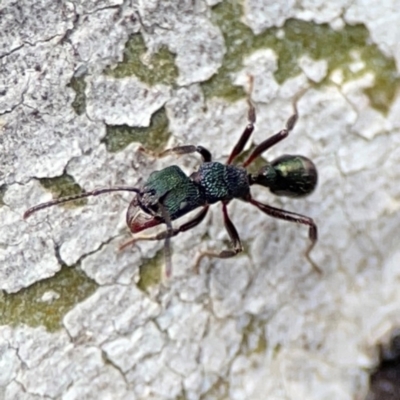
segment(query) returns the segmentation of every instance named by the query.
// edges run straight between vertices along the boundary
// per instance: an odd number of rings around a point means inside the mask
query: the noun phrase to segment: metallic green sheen
[[[284,155],[274,160],[271,164],[274,169],[276,175],[274,180],[269,187],[272,193],[292,197],[300,197],[310,194],[316,186],[318,178],[315,165],[308,159],[299,155],[295,156],[291,155]]]
[[[205,196],[207,204],[212,204],[221,201],[228,201],[237,198],[244,198],[249,195],[249,182],[247,176],[247,171],[243,168],[232,165],[227,165],[216,162],[206,162],[201,165],[198,172],[197,172],[191,176],[193,180],[201,184],[205,192]]]
[[[159,171],[154,171],[149,177],[143,188],[144,191],[151,191],[149,195],[145,194],[143,197],[147,205],[150,205],[152,210],[156,212],[159,216],[163,216],[159,207],[159,201],[163,201],[162,202],[169,214],[171,220],[176,219],[190,211],[205,204],[200,192],[200,188],[176,165],[172,165]]]

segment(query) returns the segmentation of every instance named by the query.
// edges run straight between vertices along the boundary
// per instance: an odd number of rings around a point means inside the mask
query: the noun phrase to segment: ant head
[[[250,185],[257,184],[269,188],[271,192],[279,196],[296,197],[301,197],[310,194],[315,188],[317,183],[318,177],[316,168],[312,161],[305,157],[298,155],[283,155],[262,167],[257,174],[249,176]]]

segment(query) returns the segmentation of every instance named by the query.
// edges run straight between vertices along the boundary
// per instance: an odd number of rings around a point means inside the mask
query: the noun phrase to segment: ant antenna
[[[119,186],[114,187],[98,189],[88,192],[72,196],[64,197],[54,200],[48,202],[42,203],[30,208],[24,213],[23,218],[26,219],[32,214],[40,210],[53,206],[93,196],[97,196],[106,193],[121,191],[125,191],[134,192],[138,194],[141,193],[139,189],[132,187],[128,187]]]

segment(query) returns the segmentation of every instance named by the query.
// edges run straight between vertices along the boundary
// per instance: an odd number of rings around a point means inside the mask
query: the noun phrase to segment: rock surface
[[[200,144],[210,149],[215,160],[224,161],[247,124],[247,99],[236,100],[205,96],[202,85],[223,67],[229,44],[214,15],[216,7],[225,7],[230,1],[93,1],[69,2],[4,0],[0,5],[0,283],[2,308],[31,289],[31,285],[56,278],[63,265],[82,270],[96,283],[96,291],[61,315],[58,329],[47,329],[34,317],[37,304],[61,301],[51,286],[38,299],[26,304],[33,318],[0,326],[0,398],[9,399],[253,399],[343,399],[364,399],[368,390],[368,370],[377,363],[376,345],[399,325],[400,233],[400,96],[397,92],[385,111],[374,106],[369,93],[382,88],[380,67],[371,71],[355,48],[350,54],[351,79],[338,67],[332,70],[328,60],[313,59],[307,51],[297,60],[299,73],[279,81],[280,60],[275,48],[258,48],[238,60],[229,81],[248,90],[248,75],[254,76],[252,99],[258,109],[254,145],[283,127],[292,110],[291,100],[306,88],[298,103],[300,118],[291,136],[268,152],[268,159],[287,153],[300,153],[314,160],[319,172],[319,185],[314,194],[303,200],[276,198],[267,191],[255,187],[254,196],[261,201],[315,218],[319,228],[319,240],[311,255],[324,274],[317,276],[303,255],[308,243],[306,227],[269,218],[247,204],[234,201],[228,210],[245,246],[245,253],[229,260],[203,260],[199,276],[193,272],[193,259],[201,249],[226,247],[228,236],[223,227],[220,206],[214,206],[202,225],[173,239],[173,276],[168,282],[159,282],[162,243],[142,242],[124,252],[117,252],[118,245],[129,237],[124,216],[130,197],[116,194],[92,198],[83,207],[52,207],[23,220],[22,215],[30,206],[52,199],[42,180],[67,175],[84,190],[114,185],[136,186],[152,171],[176,162],[189,173],[198,163],[196,156],[156,160],[137,151],[140,143],[134,142],[118,152],[109,152],[104,140],[111,126],[147,129],[153,114],[164,106],[169,122],[169,145]],[[372,42],[383,60],[392,60],[395,70],[383,73],[399,74],[400,3],[374,5],[363,0],[334,2],[328,7],[320,0],[287,1],[245,0],[240,22],[253,36],[277,27],[276,38],[285,38],[285,23],[290,19],[325,25],[333,32],[355,24],[365,24]],[[112,69],[124,60],[124,49],[131,36],[139,34],[143,37],[147,51],[136,55],[145,66],[152,54],[164,48],[173,55],[178,72],[176,83],[150,86],[137,77],[113,78]],[[79,95],[85,97],[84,112],[78,115],[73,105]],[[85,88],[78,94],[71,84],[73,78],[83,80]],[[155,284],[145,280],[146,268],[155,268]]]

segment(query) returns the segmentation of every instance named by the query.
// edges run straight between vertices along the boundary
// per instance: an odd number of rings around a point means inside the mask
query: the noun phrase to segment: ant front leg
[[[311,242],[306,250],[305,255],[307,259],[313,268],[317,273],[322,274],[321,270],[314,262],[310,257],[310,253],[317,241],[318,237],[318,232],[317,227],[315,223],[312,218],[299,214],[280,209],[267,205],[261,203],[253,199],[249,199],[250,203],[254,205],[263,212],[271,217],[280,219],[305,225],[309,227],[309,238]]]
[[[204,162],[211,162],[212,158],[210,151],[205,148],[201,146],[187,145],[179,146],[164,150],[160,153],[154,153],[142,147],[139,148],[140,151],[144,152],[153,156],[154,157],[161,158],[170,155],[180,155],[191,154],[196,152],[200,154]]]
[[[172,263],[171,248],[170,239],[173,232],[173,229],[171,219],[168,211],[165,207],[162,201],[160,199],[159,206],[161,210],[162,216],[167,228],[167,235],[164,241],[165,266],[165,274],[168,279],[171,275],[172,271]]]
[[[199,273],[199,268],[201,260],[206,256],[211,257],[224,259],[232,257],[243,251],[243,247],[240,240],[238,233],[235,227],[229,217],[227,210],[227,204],[223,202],[222,208],[224,221],[224,225],[229,235],[233,248],[219,252],[208,251],[204,251],[199,254],[196,260],[194,267],[196,273]]]
[[[162,240],[173,237],[181,233],[191,229],[200,224],[205,217],[208,211],[209,206],[205,206],[193,219],[184,224],[177,228],[170,228],[157,234],[151,235],[139,235],[133,238],[120,246],[119,250],[121,250],[131,245],[132,245],[138,241],[147,240],[157,241]]]

